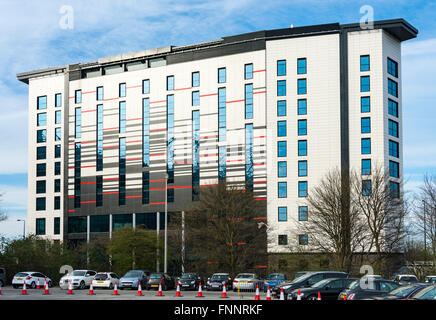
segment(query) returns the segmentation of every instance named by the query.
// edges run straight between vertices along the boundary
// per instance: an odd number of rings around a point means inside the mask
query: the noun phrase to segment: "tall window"
[[[369,138],[362,138],[361,141],[361,154],[371,154],[371,139]]]
[[[192,111],[192,201],[196,201],[199,199],[200,183],[200,111]]]
[[[298,143],[298,156],[307,156],[307,140],[299,140]]]
[[[54,219],[54,235],[59,235],[60,233],[60,219],[61,218],[57,217],[55,218]]]
[[[371,180],[362,180],[362,195],[365,196],[370,196],[372,192],[372,185]]]
[[[80,90],[75,90],[75,103],[77,104],[82,102],[82,91]]]
[[[226,88],[219,88],[218,91],[218,127],[219,141],[226,141]]]
[[[36,192],[37,194],[46,193],[46,181],[44,180],[38,180],[40,181],[36,181]]]
[[[277,101],[277,116],[286,116],[286,100],[279,100],[281,101]]]
[[[150,175],[149,171],[144,171],[142,174],[142,203],[143,205],[151,203],[150,202]]]
[[[298,107],[297,110],[297,114],[300,115],[306,115],[307,113],[307,100],[305,99],[299,99],[297,103]]]
[[[279,141],[277,142],[278,150],[277,156],[280,157],[286,157],[287,155],[287,146],[286,141]]]
[[[278,182],[278,198],[286,198],[287,196],[287,182]]]
[[[96,100],[98,101],[102,101],[104,99],[103,88],[104,87],[99,86],[101,87],[97,87],[96,94]]]
[[[55,107],[59,107],[62,106],[62,95],[61,93],[57,93],[56,95],[55,93]]]
[[[362,175],[370,175],[371,173],[371,159],[362,159],[362,165],[361,163],[362,169]]]
[[[46,164],[44,163],[38,163],[36,166],[36,174],[37,172],[36,176],[39,177],[46,176]]]
[[[399,136],[399,131],[398,122],[396,122],[392,120],[388,120],[388,131],[389,135],[393,136],[398,138]]]
[[[297,74],[306,74],[307,72],[307,62],[306,58],[300,58],[298,59],[297,60]]]
[[[245,64],[244,69],[244,78],[247,79],[253,79],[253,64]]]
[[[96,206],[99,207],[103,205],[103,177],[100,175],[99,174],[96,178]]]
[[[360,87],[360,91],[363,92],[369,92],[370,90],[370,77],[368,76],[361,76]]]
[[[57,111],[55,111],[55,124],[61,124],[62,121],[61,116],[61,111],[59,110]]]
[[[304,161],[298,161],[298,175],[299,177],[303,177],[307,176],[308,170],[307,164],[307,160],[302,160]]]
[[[277,82],[277,96],[286,96],[286,80],[280,80],[278,81]]]
[[[41,160],[46,159],[46,147],[44,146],[40,146],[42,147],[37,147],[37,160]]]
[[[168,183],[174,183],[174,138],[175,140],[174,131],[174,95],[168,95],[167,98],[167,165]]]
[[[218,159],[218,177],[220,181],[225,181],[226,177],[226,146],[219,146]]]
[[[145,98],[144,100],[143,98],[143,118],[142,116],[143,124],[142,133],[143,137],[142,150],[142,166],[145,167],[149,167],[150,165],[150,105],[149,98]]]
[[[54,182],[54,192],[60,192],[61,190],[61,180],[59,179],[55,179]]]
[[[125,205],[126,203],[126,138],[120,138],[119,141],[119,205]]]
[[[398,78],[398,63],[391,59],[392,58],[387,58],[387,68],[388,74],[389,74],[393,76]]]
[[[142,93],[145,94],[149,94],[150,92],[150,81],[149,79],[145,79],[144,81],[143,79],[142,86]]]
[[[396,198],[399,198],[400,194],[400,187],[399,183],[391,181],[390,180],[389,185],[390,191],[392,196]]]
[[[75,151],[74,172],[74,208],[79,208],[80,206],[81,192],[81,143],[75,143]]]
[[[47,107],[47,96],[39,96],[41,97],[37,97],[37,110],[46,109]]]
[[[301,235],[297,236],[299,237],[299,245],[308,245],[308,235],[306,234]]]
[[[54,210],[60,210],[60,205],[61,207],[60,202],[61,202],[60,199],[61,199],[60,196],[55,196],[54,199]]]
[[[246,84],[245,87],[245,119],[252,119],[253,117],[253,84]]]
[[[54,165],[54,175],[60,175],[61,173],[61,162],[55,162]]]
[[[196,87],[200,86],[200,72],[192,72],[192,87]]]
[[[399,178],[399,163],[394,161],[389,161],[389,170],[390,176],[395,178]]]
[[[81,138],[81,108],[76,108],[75,111],[75,138]]]
[[[308,207],[306,206],[299,206],[298,209],[298,220],[301,221],[307,221],[308,219]]]
[[[46,225],[45,218],[37,218],[36,221],[36,235],[45,235],[46,233]]]
[[[396,117],[398,117],[398,103],[390,99],[388,99],[388,113],[393,116]]]
[[[278,121],[277,124],[277,136],[280,137],[285,137],[286,135],[286,121],[284,120],[282,121]]]
[[[47,130],[45,129],[41,129],[43,130],[37,130],[37,143],[41,143],[46,142],[47,134],[46,136],[46,132]]]
[[[174,81],[174,76],[167,76],[167,91],[169,91],[174,90],[175,86]]]
[[[245,178],[246,188],[251,191],[253,191],[254,187],[254,171],[253,164],[254,166],[253,147],[253,124],[246,124],[245,127]]]
[[[278,207],[278,221],[287,221],[287,207]]]
[[[298,120],[298,133],[299,137],[301,135],[307,135],[307,120]]]
[[[308,193],[308,185],[307,181],[299,181],[298,184],[298,197],[307,197]]]
[[[277,76],[285,76],[286,74],[286,60],[278,60],[277,63]]]
[[[55,158],[60,158],[61,156],[61,145],[59,144],[57,145],[55,145]]]
[[[395,142],[396,141],[389,140],[389,155],[393,157],[399,158],[399,143]]]
[[[398,86],[397,82],[394,81],[390,79],[388,79],[388,93],[393,96],[396,97],[398,97]]]
[[[126,95],[126,83],[120,83],[119,86],[119,97],[125,97]]]
[[[285,161],[279,161],[278,164],[278,177],[287,177],[287,162]]]
[[[97,129],[96,136],[97,134],[96,157],[96,171],[100,171],[103,170],[103,105],[97,105]]]
[[[297,82],[297,93],[300,94],[306,94],[307,92],[307,80],[305,79],[298,79]]]
[[[371,127],[370,118],[368,117],[364,117],[366,118],[361,118],[361,133],[363,134],[372,132],[371,131]]]
[[[58,127],[56,128],[55,129],[55,141],[60,141],[61,139],[61,129],[62,128]]]
[[[225,83],[226,81],[226,68],[219,68],[218,71],[218,83]]]
[[[286,235],[278,235],[278,245],[288,245],[288,236]]]
[[[120,103],[119,101],[119,133],[125,133],[126,131],[126,103],[125,101],[121,101]]]
[[[37,198],[36,199],[36,211],[42,211],[46,210],[46,198],[44,197],[39,197]]]
[[[192,106],[199,106],[200,104],[200,92],[198,91],[192,91]]]
[[[362,113],[366,113],[370,112],[370,97],[361,97],[361,111]]]
[[[38,113],[37,116],[37,126],[46,126],[47,120],[47,115],[44,111],[43,113]]]
[[[360,71],[364,72],[365,71],[370,71],[370,59],[369,55],[364,55],[360,56]]]

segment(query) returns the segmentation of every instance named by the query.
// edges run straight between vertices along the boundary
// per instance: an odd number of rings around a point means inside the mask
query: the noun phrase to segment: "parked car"
[[[200,276],[196,273],[183,273],[179,279],[180,285],[180,289],[183,290],[187,290],[191,289],[194,290],[198,290],[199,284],[201,280]]]
[[[425,279],[425,283],[434,284],[436,283],[436,276],[432,275],[428,276],[426,276]]]
[[[257,274],[253,273],[240,273],[234,278],[233,283],[233,291],[242,290],[252,290],[252,291],[256,290],[256,288],[257,284],[258,285],[260,289],[263,285],[263,281],[259,278]]]
[[[413,284],[409,285],[401,286],[391,291],[386,295],[374,296],[367,299],[374,300],[402,300],[410,298],[420,291],[428,286],[429,285],[423,284]]]
[[[294,277],[294,280],[310,272],[308,271],[299,271],[301,272],[297,272]]]
[[[174,289],[176,285],[175,281],[172,277],[165,273],[151,273],[149,279],[147,286],[147,290],[150,290],[151,288],[158,289],[160,284],[163,291]]]
[[[68,289],[69,287],[69,282],[71,281],[73,290],[74,289],[85,289],[85,288],[90,286],[90,284],[97,272],[93,270],[75,270],[70,273],[62,277],[59,282],[59,285],[61,289]]]
[[[416,276],[414,275],[397,275],[394,279],[394,281],[401,285],[406,285],[410,284],[417,283],[419,282]]]
[[[336,271],[319,271],[315,272],[309,272],[297,278],[290,282],[286,282],[276,286],[272,290],[272,296],[276,298],[280,297],[281,288],[283,288],[284,296],[287,300],[287,295],[291,292],[296,289],[309,287],[318,282],[324,279],[337,278],[349,278],[350,276],[348,273]]]
[[[0,286],[3,287],[5,286],[6,282],[6,269],[2,267],[0,267]]]
[[[26,288],[30,288],[35,289],[37,286],[39,281],[39,283],[40,287],[44,286],[46,280],[47,282],[49,287],[52,287],[52,283],[53,284],[51,279],[45,275],[41,273],[33,271],[29,271],[31,272],[20,272],[14,275],[12,282],[12,285],[15,289],[23,286],[25,280],[26,284]]]
[[[116,274],[112,272],[100,272],[95,275],[95,276],[92,282],[93,286],[93,288],[104,288],[113,289],[115,285],[115,281],[117,283],[117,287],[118,287],[120,280],[117,274]]]
[[[325,279],[318,282],[309,287],[304,288],[300,289],[296,289],[291,292],[287,295],[288,300],[297,300],[298,290],[300,290],[301,300],[316,300],[319,292],[322,300],[337,300],[339,295],[341,291],[348,287],[353,281],[358,280],[355,278],[332,278],[328,279]]]
[[[264,280],[264,284],[263,288],[265,292],[267,291],[267,287],[269,286],[271,290],[271,288],[284,282],[288,281],[288,280],[285,274],[281,273],[270,273]]]
[[[411,297],[411,299],[422,300],[436,300],[436,285],[429,285],[429,286],[416,293],[416,294]]]
[[[359,300],[368,298],[372,298],[374,296],[384,296],[393,290],[399,287],[401,285],[391,280],[375,279],[371,281],[367,281],[361,284],[361,279],[355,281],[346,289],[341,292],[338,298],[340,300]]]
[[[206,290],[222,290],[223,284],[224,282],[226,285],[226,290],[232,290],[232,285],[233,287],[232,280],[229,274],[227,273],[215,273],[209,278],[206,284]]]
[[[150,275],[150,272],[146,270],[129,270],[125,275],[120,278],[119,283],[119,287],[121,290],[129,288],[132,289],[137,289],[139,285],[139,282],[141,282],[141,286],[142,290],[147,288]]]

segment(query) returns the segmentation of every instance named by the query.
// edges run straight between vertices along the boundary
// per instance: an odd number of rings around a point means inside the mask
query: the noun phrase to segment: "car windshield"
[[[83,271],[73,271],[71,274],[71,276],[85,276],[85,273],[87,272]]]
[[[143,274],[139,271],[128,271],[124,276],[124,278],[137,278],[141,277],[141,274]]]
[[[400,281],[409,282],[411,282],[416,283],[417,281],[418,280],[414,277],[405,276],[407,277],[402,277],[401,276]]]
[[[97,274],[95,277],[96,280],[104,280],[108,278],[108,275],[106,274]]]
[[[311,273],[307,273],[299,277],[294,279],[291,283],[295,283],[297,282],[304,281],[311,277],[312,275]]]
[[[227,275],[217,275],[215,274],[211,276],[210,280],[225,280],[227,279]]]
[[[179,278],[182,279],[194,279],[197,277],[195,276],[197,275],[193,274],[189,273],[191,274],[181,274],[183,275]]]
[[[352,282],[348,285],[347,289],[353,290],[357,288],[358,288],[358,287],[360,284],[360,280],[356,280]]]
[[[150,276],[151,279],[160,279],[164,276],[162,274],[158,273],[152,273]]]
[[[395,289],[390,292],[390,295],[394,295],[400,297],[406,297],[411,293],[412,293],[415,288],[415,286],[405,286],[403,287],[399,287]]]
[[[254,275],[252,274],[240,274],[238,275],[237,275],[236,279],[250,279],[254,278]]]
[[[436,286],[431,286],[426,288],[425,288],[413,296],[413,298],[423,300],[436,300]]]
[[[285,280],[285,276],[282,274],[271,274],[265,279],[270,280]]]
[[[27,275],[27,273],[18,273],[14,276],[17,277],[26,277]]]
[[[326,284],[332,280],[330,279],[326,279],[322,280],[312,285],[311,287],[316,288],[320,288],[324,286]]]

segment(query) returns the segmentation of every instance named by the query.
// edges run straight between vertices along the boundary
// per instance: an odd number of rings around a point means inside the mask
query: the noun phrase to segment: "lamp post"
[[[23,239],[25,239],[25,219],[17,219],[17,221],[22,221],[23,223]]]
[[[424,234],[424,258],[425,262],[427,258],[427,246],[426,231],[427,233],[426,226],[426,201],[424,200],[422,200],[423,204],[423,210]]]

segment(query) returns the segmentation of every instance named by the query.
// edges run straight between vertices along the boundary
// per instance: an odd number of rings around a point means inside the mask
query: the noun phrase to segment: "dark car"
[[[163,291],[176,288],[175,287],[175,281],[172,277],[165,273],[151,273],[149,279],[146,289],[148,290],[153,289],[159,289],[159,284],[161,284],[161,287]]]
[[[436,300],[436,285],[429,285],[429,286],[419,291],[412,296],[411,299],[418,300]]]
[[[199,284],[201,280],[200,276],[196,273],[183,273],[179,279],[180,287],[181,290],[190,290],[190,289],[194,290],[198,290]]]
[[[374,297],[375,296],[384,296],[396,288],[400,287],[400,285],[394,281],[381,279],[371,279],[371,281],[366,281],[361,279],[353,282],[348,288],[341,292],[338,298],[340,300],[360,300]]]
[[[310,287],[300,289],[296,289],[291,292],[288,296],[288,300],[297,300],[298,290],[300,290],[300,294],[301,300],[316,300],[319,292],[322,300],[337,300],[340,293],[346,288],[354,281],[359,279],[353,278],[332,278],[322,280],[314,284]]]
[[[4,287],[6,283],[6,269],[2,267],[0,267],[0,287]]]
[[[269,285],[270,289],[271,288],[284,282],[288,281],[288,280],[285,274],[281,273],[270,273],[264,280],[263,290],[266,292]]]
[[[286,282],[276,286],[272,290],[272,296],[276,298],[280,298],[280,294],[282,287],[284,294],[284,298],[287,299],[287,295],[291,292],[296,289],[309,287],[318,282],[325,279],[338,278],[349,278],[350,276],[348,273],[336,271],[320,271],[316,272],[309,272],[297,278],[290,282]]]
[[[206,284],[206,290],[217,290],[221,291],[223,287],[223,283],[225,282],[226,286],[226,290],[232,290],[232,279],[231,279],[229,274],[227,273],[215,273],[209,278]]]
[[[423,289],[427,287],[429,285],[423,284],[413,284],[411,285],[401,286],[393,290],[386,295],[377,296],[373,296],[373,297],[368,299],[375,300],[402,300],[411,298],[413,296]]]
[[[394,281],[401,285],[406,285],[418,283],[418,280],[416,276],[414,275],[398,275],[394,278],[393,282]]]

